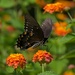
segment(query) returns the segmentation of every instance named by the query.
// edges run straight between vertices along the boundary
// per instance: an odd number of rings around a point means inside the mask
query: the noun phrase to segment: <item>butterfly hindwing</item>
[[[43,23],[41,26],[44,36],[44,38],[48,38],[52,30],[53,23],[51,19],[49,18],[47,18]]]
[[[42,23],[41,27],[44,35],[44,42],[42,43],[45,43],[47,39],[48,39],[50,34],[52,30],[53,23],[51,19],[49,18],[48,18]]]

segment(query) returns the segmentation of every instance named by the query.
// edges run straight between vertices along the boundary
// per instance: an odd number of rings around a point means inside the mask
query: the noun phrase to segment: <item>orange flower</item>
[[[11,16],[7,14],[5,14],[4,16],[3,14],[3,19],[6,21],[10,21],[11,20]]]
[[[75,75],[75,73],[71,71],[66,71],[66,73],[65,71],[63,75]]]
[[[67,28],[67,23],[66,22],[62,22],[58,23],[58,22],[54,24],[54,33],[59,36],[64,36],[71,32],[71,29],[69,27],[67,30],[66,26]]]
[[[35,62],[39,62],[40,64],[43,63],[48,63],[52,61],[53,59],[52,55],[48,52],[47,51],[39,50],[38,49],[38,53],[37,51],[35,55],[34,53],[33,60],[31,61]]]
[[[9,32],[12,32],[16,29],[12,26],[6,26],[6,30]]]
[[[18,68],[20,66],[22,69],[26,64],[26,60],[22,54],[17,54],[19,53],[15,54],[11,54],[11,55],[7,57],[6,62],[7,65],[10,66],[14,67],[14,69]]]
[[[62,13],[58,13],[60,14],[56,14],[57,18],[61,20],[63,20],[67,19],[67,15]]]
[[[69,8],[75,7],[75,2],[71,0],[59,0],[59,3],[60,1],[63,5],[64,4],[65,7],[71,7]],[[58,2],[58,0],[56,1],[54,2]]]
[[[58,3],[55,3],[56,8],[55,11],[58,12],[62,12],[63,8],[64,10],[64,5],[62,3],[56,2]]]
[[[61,3],[58,2],[53,4],[47,4],[43,9],[46,11],[44,12],[48,12],[52,14],[52,13],[57,12],[62,12],[64,9],[64,5]]]

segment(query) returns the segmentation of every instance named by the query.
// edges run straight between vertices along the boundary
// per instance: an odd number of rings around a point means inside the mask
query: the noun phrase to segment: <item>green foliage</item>
[[[64,70],[66,66],[67,68],[68,60],[66,59],[62,59],[64,60],[54,60],[50,65],[51,68],[55,73],[60,74],[63,70],[63,68]]]
[[[70,52],[69,52],[64,55],[60,57],[60,59],[69,58],[75,58],[75,50],[70,50]]]
[[[37,75],[58,75],[54,73],[55,72],[50,71],[46,71]]]
[[[22,53],[26,58],[28,62],[27,61],[26,69],[25,67],[22,71],[17,73],[18,75],[22,75],[22,73],[20,72],[23,72],[23,74],[28,75],[55,75],[59,74],[62,75],[63,72],[67,70],[68,70],[68,66],[71,64],[75,63],[75,60],[72,59],[75,59],[75,18],[73,18],[70,20],[70,19],[68,16],[66,20],[62,20],[62,21],[58,19],[56,17],[54,14],[47,13],[43,14],[43,8],[40,7],[38,2],[37,4],[36,1],[37,0],[0,0],[0,75],[16,75],[13,68],[9,67],[6,66],[6,59],[10,54],[17,53]],[[51,18],[53,23],[53,24],[57,22],[57,21],[61,21],[61,22],[64,21],[68,23],[67,27],[66,28],[66,29],[71,28],[72,30],[72,32],[71,33],[64,36],[61,36],[55,35],[53,29],[52,32],[50,35],[52,37],[49,37],[47,43],[46,41],[45,46],[43,44],[42,49],[46,50],[52,54],[54,59],[53,60],[50,64],[47,64],[45,68],[45,72],[41,73],[40,74],[41,70],[41,65],[40,67],[39,63],[32,63],[32,58],[34,53],[30,54],[32,55],[29,54],[25,51],[21,51],[16,49],[15,46],[17,39],[20,33],[21,34],[24,30],[24,20],[23,18],[25,13],[26,13],[28,12],[35,17],[35,18],[40,25],[41,25],[43,21],[47,18]],[[75,11],[72,10],[75,10],[75,8],[71,9],[68,11],[73,13],[69,13],[74,17],[73,15],[74,15]],[[47,3],[53,2],[56,0],[52,1],[54,0],[43,0]],[[40,1],[42,0],[38,0]],[[74,1],[75,1],[75,0],[72,0]],[[55,14],[57,14],[56,12]],[[50,71],[51,70],[53,71]],[[56,73],[58,74],[55,74]]]
[[[15,4],[14,0],[11,0],[11,2],[8,0],[0,0],[0,7],[7,8],[13,7],[16,3]]]
[[[9,73],[13,73],[14,72],[14,68],[10,67],[6,67],[6,71],[9,75]]]
[[[67,48],[65,45],[65,44],[73,41],[74,43],[73,38],[74,40],[75,36],[71,35],[69,35],[62,37],[58,37],[50,38],[48,41],[47,45],[51,52],[57,54],[61,54],[65,53],[65,52]]]

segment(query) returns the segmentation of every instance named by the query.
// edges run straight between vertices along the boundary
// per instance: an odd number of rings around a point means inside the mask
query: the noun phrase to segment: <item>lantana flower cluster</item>
[[[39,51],[35,53],[33,57],[33,60],[31,61],[35,62],[39,62],[40,64],[43,63],[50,63],[53,59],[52,55],[48,52],[44,50],[45,51],[41,50],[37,50]]]
[[[7,57],[6,62],[7,65],[10,66],[11,66],[16,69],[16,68],[20,67],[23,68],[26,64],[26,60],[22,54],[17,54],[19,53],[15,54],[11,54],[11,55]]]
[[[47,4],[43,9],[46,11],[44,12],[49,12],[51,14],[55,12],[62,12],[63,11],[65,7],[62,3],[58,2],[57,3],[49,4]]]
[[[54,33],[58,36],[64,36],[71,32],[72,31],[71,28],[67,28],[67,23],[65,22],[58,22],[60,23],[56,22],[54,25],[54,29],[53,27]]]
[[[6,62],[7,65],[13,67],[15,69],[17,69],[19,67],[24,68],[22,67],[26,66],[26,62],[27,64],[26,60],[22,54],[16,53],[18,54],[11,54],[11,55],[7,57]],[[47,51],[39,50],[37,50],[39,51],[35,53],[32,60],[34,62],[38,62],[42,64],[43,63],[50,63],[53,59],[52,55],[48,52]]]

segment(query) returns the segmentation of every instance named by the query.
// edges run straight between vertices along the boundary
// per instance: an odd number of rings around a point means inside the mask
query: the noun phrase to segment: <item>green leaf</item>
[[[16,28],[22,29],[23,31],[23,25],[20,20],[16,19],[18,18],[13,18],[11,21],[12,25]]]
[[[72,19],[72,22],[75,23],[75,19]]]
[[[48,46],[50,50],[50,52],[54,53],[55,54],[61,54],[65,53],[66,47],[66,46],[62,44],[56,43],[57,44],[52,44],[51,48],[50,46]]]
[[[26,2],[26,0],[22,2],[23,7],[24,6],[28,6],[30,4],[34,4],[35,2],[35,0],[27,0]]]
[[[49,65],[52,70],[58,74],[62,74],[60,73],[64,70],[68,63],[68,60],[66,59],[62,59],[64,60],[56,60],[52,61]]]
[[[66,29],[71,28],[72,24],[68,24],[68,27],[67,25]]]
[[[74,36],[75,36],[75,33],[70,33]]]
[[[13,0],[0,0],[0,7],[7,8],[9,8],[15,5],[15,1]]]
[[[70,35],[66,35],[68,36],[65,36],[61,38],[60,39],[59,41],[64,44],[70,42],[71,40],[75,38],[75,36]]]
[[[48,48],[51,52],[55,54],[62,54],[65,53],[66,50],[66,46],[65,45],[66,43],[70,43],[74,41],[73,39],[75,39],[75,36],[69,35],[63,37],[55,37],[55,38],[50,38],[47,44]],[[73,41],[72,41],[73,40]]]
[[[46,71],[37,75],[58,75],[54,73],[55,72],[50,71]]]
[[[13,73],[14,69],[15,68],[10,67],[6,67],[7,74],[8,73]]]
[[[71,51],[60,57],[60,59],[69,58],[75,58],[75,50],[71,50]]]

